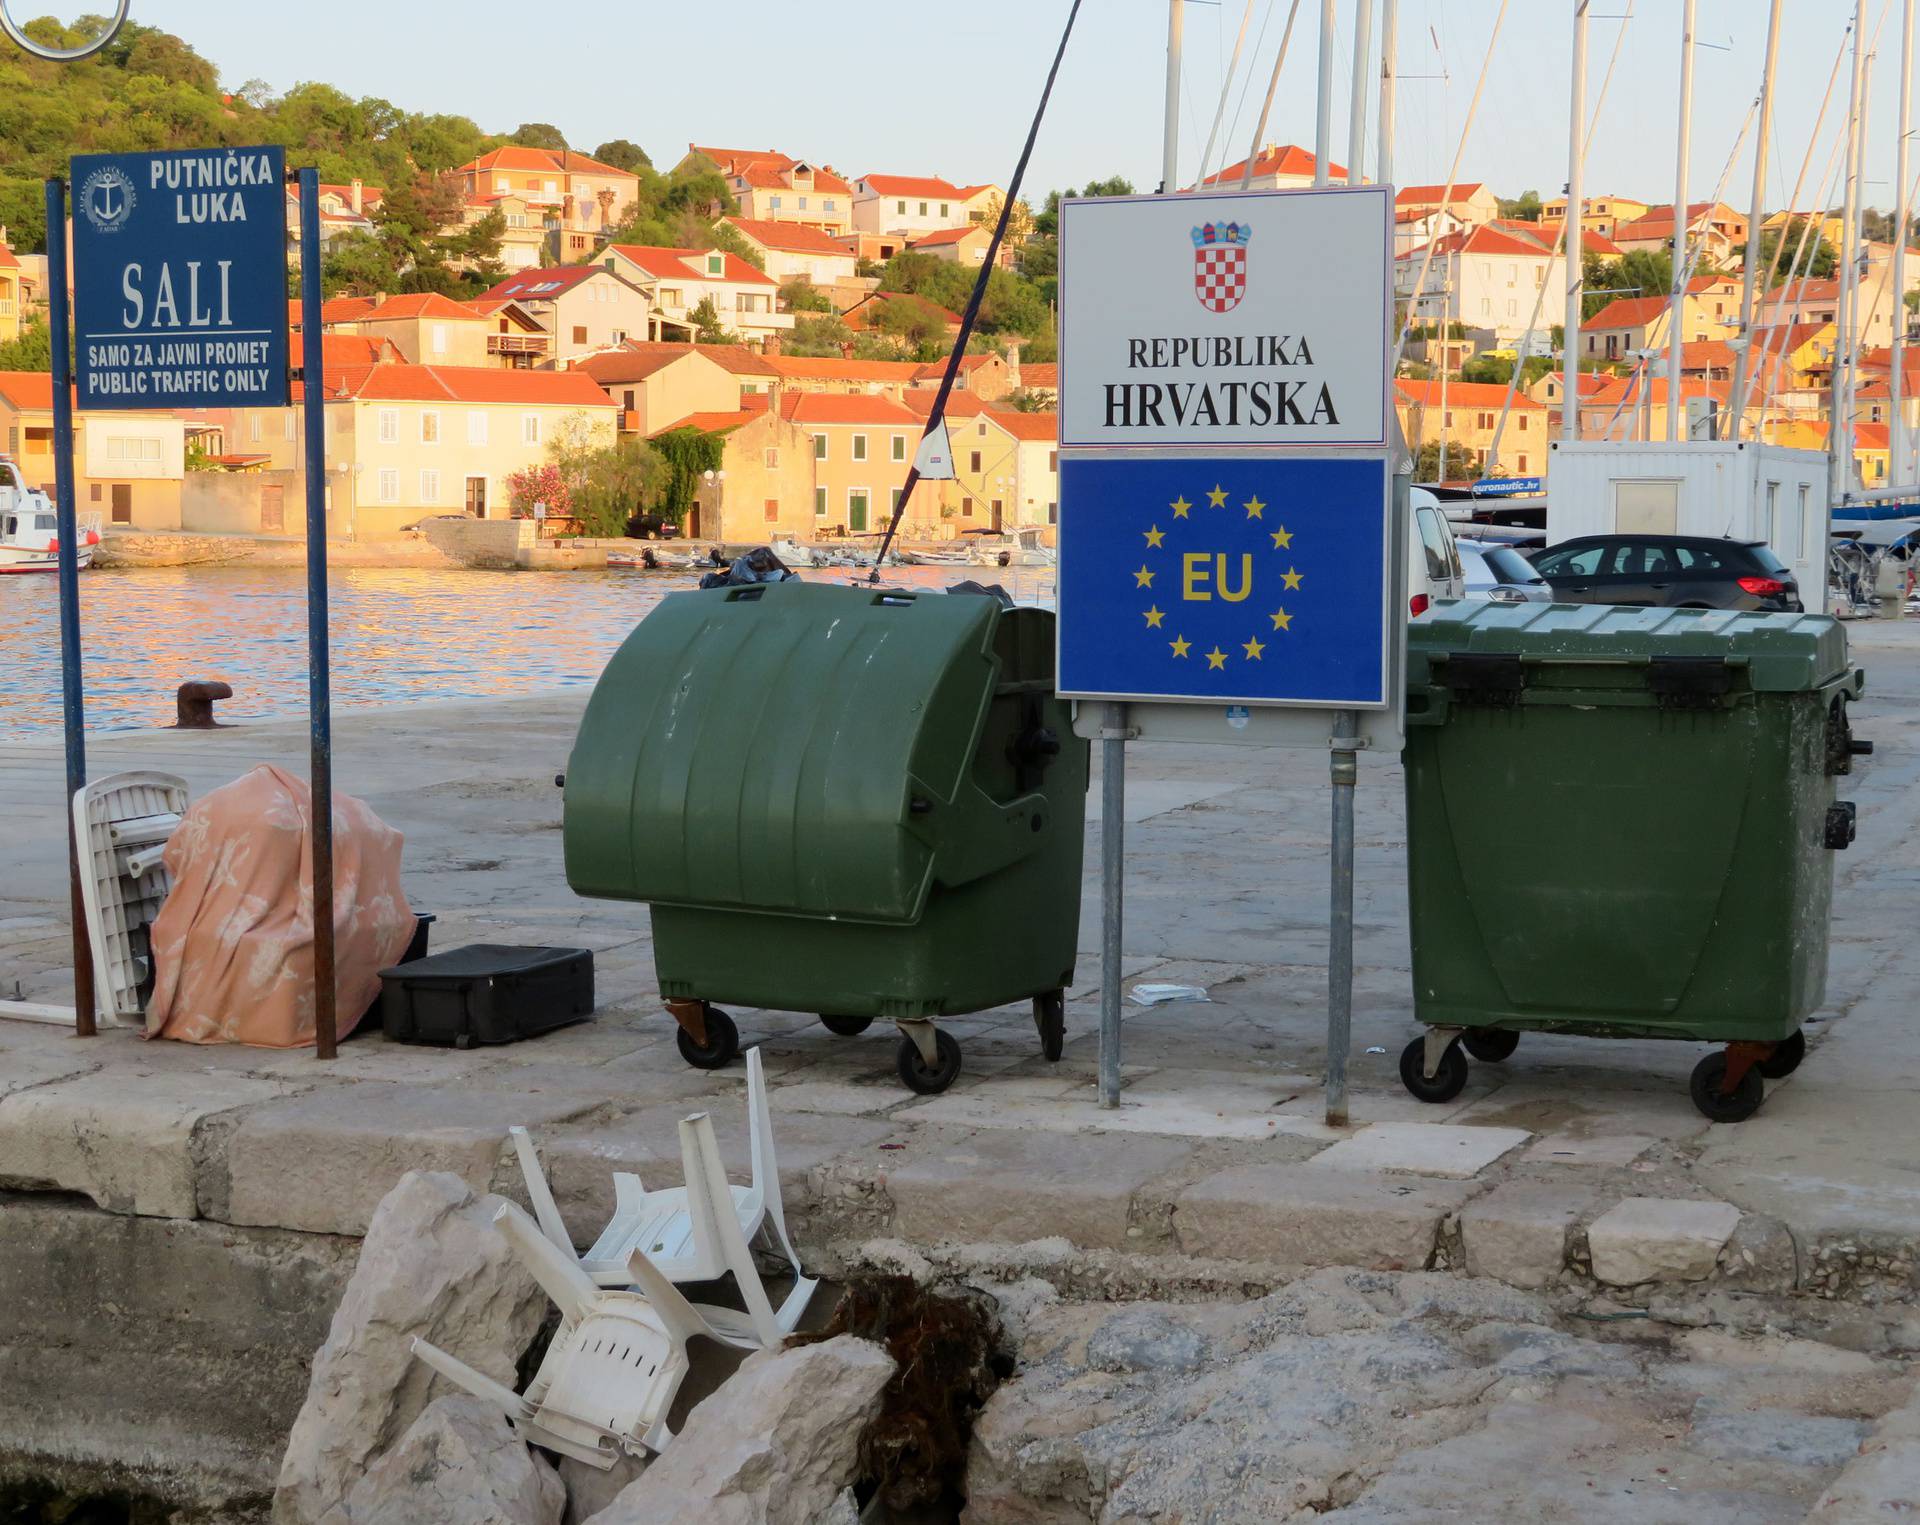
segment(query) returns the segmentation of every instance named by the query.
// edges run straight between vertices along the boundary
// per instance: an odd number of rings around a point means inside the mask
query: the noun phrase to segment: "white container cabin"
[[[1826,453],[1744,441],[1618,442],[1578,440],[1553,442],[1549,451],[1547,543],[1600,534],[1671,534],[1765,541],[1793,572],[1807,611],[1827,612],[1828,460]]]

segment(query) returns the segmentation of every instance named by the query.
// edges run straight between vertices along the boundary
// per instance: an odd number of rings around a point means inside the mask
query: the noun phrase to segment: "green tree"
[[[689,312],[688,317],[694,328],[696,342],[711,344],[729,344],[738,342],[737,336],[727,330],[721,322],[712,297],[703,297],[699,304]]]
[[[854,334],[837,315],[826,315],[818,317],[799,316],[794,326],[782,339],[782,352],[789,355],[808,357],[832,357],[841,355],[846,347],[854,342]]]
[[[649,505],[650,510],[663,519],[683,526],[687,513],[696,501],[703,472],[720,469],[724,456],[726,433],[707,433],[693,428],[684,427],[666,431],[651,442],[665,463],[667,470]]]
[[[1131,181],[1120,175],[1090,182],[1078,193],[1070,187],[1063,191],[1053,191],[1048,194],[1041,211],[1033,215],[1032,228],[1034,233],[1049,237],[1057,235],[1059,207],[1062,200],[1076,196],[1087,197],[1118,196],[1135,194],[1135,188]]]
[[[1591,317],[1615,300],[1637,297],[1666,297],[1671,290],[1672,264],[1669,251],[1635,250],[1617,259],[1609,260],[1590,251],[1583,252],[1583,278],[1582,317]]]
[[[805,277],[795,277],[780,287],[778,297],[788,312],[833,312],[833,303]]]
[[[1530,189],[1517,198],[1498,200],[1499,217],[1539,222],[1542,212],[1542,201],[1537,191]]]
[[[629,140],[618,138],[601,144],[591,156],[599,161],[625,171],[636,173],[642,170],[652,170],[652,161],[643,148]]]
[[[570,146],[558,127],[548,123],[522,123],[510,136],[510,141],[520,146],[543,149],[555,152],[565,152]]]
[[[1778,287],[1791,277],[1830,278],[1838,264],[1838,253],[1824,236],[1824,231],[1813,231],[1813,218],[1791,218],[1784,227],[1762,231],[1758,270],[1763,273],[1770,268],[1774,269],[1773,286]],[[1796,264],[1802,257],[1802,236],[1809,238],[1803,263]],[[1780,250],[1775,267],[1776,250]]]
[[[1506,385],[1513,373],[1514,363],[1512,356],[1487,353],[1471,357],[1461,365],[1458,374],[1460,380],[1473,383]]]
[[[672,473],[667,460],[646,441],[629,435],[607,446],[583,426],[564,429],[548,448],[549,459],[567,483],[569,507],[586,537],[611,538],[626,535],[630,522],[651,507]]]
[[[14,339],[0,345],[0,371],[32,371],[45,372],[51,370],[51,330],[45,319],[35,319]]]

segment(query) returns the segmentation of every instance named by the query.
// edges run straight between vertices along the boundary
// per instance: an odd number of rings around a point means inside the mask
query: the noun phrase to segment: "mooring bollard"
[[[209,729],[220,727],[213,714],[213,702],[232,697],[233,691],[227,683],[214,680],[201,680],[182,683],[177,690],[177,712],[176,729]]]

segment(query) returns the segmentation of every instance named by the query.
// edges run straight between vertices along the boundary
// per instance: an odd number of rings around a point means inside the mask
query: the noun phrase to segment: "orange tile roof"
[[[425,321],[481,321],[486,316],[469,305],[456,301],[438,293],[410,293],[390,297],[357,318],[356,322]]]
[[[792,392],[781,398],[780,410],[783,417],[797,424],[830,425],[892,424],[915,425],[921,421],[902,404],[880,395],[809,392]]]
[[[949,362],[948,357],[920,365],[914,373],[914,380],[939,382],[943,377]],[[960,371],[963,375],[990,363],[999,357],[990,352],[965,354],[961,359]]]
[[[965,200],[958,187],[938,177],[925,177],[867,174],[860,179],[868,189],[878,195],[885,196]]]
[[[703,433],[721,433],[743,425],[758,416],[762,410],[695,412],[651,431],[648,437],[657,437],[662,434],[683,429],[693,429]]]
[[[722,221],[731,225],[752,241],[766,248],[791,252],[834,256],[853,259],[852,251],[841,241],[817,229],[793,223],[753,219],[728,214]]]
[[[772,355],[763,357],[765,364],[780,376],[792,379],[861,380],[907,385],[911,383],[919,369],[916,363],[833,357],[813,357]]]
[[[489,297],[521,301],[549,301],[554,300],[588,281],[601,276],[630,285],[621,277],[598,264],[568,266],[532,267],[518,271],[499,282],[485,294]]]
[[[458,167],[455,173],[483,173],[494,170],[518,171],[524,173],[580,173],[621,176],[638,179],[630,173],[570,150],[554,151],[515,145],[510,145],[494,150]]]
[[[1449,188],[1443,184],[1401,186],[1396,192],[1396,205],[1418,203],[1439,203]],[[1484,182],[1457,182],[1452,188],[1452,198],[1465,199],[1484,188]]]
[[[1058,363],[1036,363],[1030,364],[1023,361],[1020,367],[1022,386],[1031,389],[1058,390]]]
[[[1058,439],[1058,415],[1051,412],[1030,412],[1018,410],[988,408],[985,416],[1018,439],[1025,441],[1052,441]]]
[[[1508,392],[1506,384],[1470,383],[1449,379],[1445,386],[1447,407],[1482,408],[1498,408],[1504,405]],[[1439,406],[1443,384],[1438,380],[1419,380],[1400,378],[1393,383],[1401,399],[1411,404]],[[1512,406],[1517,410],[1540,410],[1543,405],[1530,398],[1524,390],[1515,389]]]
[[[323,362],[328,375],[337,375],[348,369],[371,366],[401,359],[399,352],[388,339],[363,335],[323,334]],[[304,367],[304,348],[303,335],[297,332],[290,336],[290,368]]]
[[[1315,173],[1316,160],[1313,152],[1292,144],[1265,147],[1254,160],[1253,178],[1276,174],[1310,177]],[[1207,177],[1203,184],[1209,185],[1236,183],[1245,176],[1247,162],[1243,159]],[[1329,162],[1328,173],[1333,180],[1344,180],[1348,171],[1340,164]]]
[[[591,377],[578,371],[542,371],[493,368],[387,364],[343,372],[337,379],[329,375],[329,397],[363,400],[447,401],[610,408],[612,403]]]
[[[0,372],[0,397],[18,411],[43,411],[51,409],[53,397],[51,373],[47,372]]]
[[[977,233],[987,237],[986,232],[983,228],[971,225],[964,227],[949,228],[937,230],[915,241],[910,247],[917,249],[932,246],[957,245]]]
[[[623,244],[610,244],[601,251],[601,255],[617,254],[634,264],[654,279],[688,280],[738,284],[778,285],[762,272],[730,252]],[[712,253],[723,253],[725,274],[717,276],[706,275],[704,268],[706,256]],[[699,269],[687,264],[688,260],[699,261]]]
[[[738,150],[704,146],[688,143],[689,152],[701,154],[714,162],[723,172],[734,173],[744,166],[752,164],[770,164],[779,169],[786,169],[798,161],[776,150]]]
[[[1653,374],[1610,377],[1589,397],[1582,397],[1583,407],[1610,407],[1630,403],[1648,402],[1663,406],[1669,392],[1666,376],[1656,370]],[[1683,377],[1679,395],[1683,401],[1690,397],[1711,397],[1723,403],[1729,399],[1730,382]]]
[[[687,358],[695,352],[692,346],[661,345],[650,345],[643,353],[624,348],[604,351],[576,360],[570,368],[583,372],[604,387],[643,381],[669,366]]]
[[[683,343],[628,340],[622,350],[606,352],[610,354],[631,353],[644,355],[659,353],[675,357],[696,351],[734,374],[771,378],[777,375],[766,357],[738,345]]]
[[[1592,316],[1583,320],[1582,327],[1587,330],[1619,329],[1645,326],[1668,310],[1668,298],[1659,296],[1616,299]]]
[[[971,391],[956,389],[950,395],[944,416],[951,418],[973,418],[989,410],[990,404]],[[910,391],[905,395],[905,405],[923,421],[930,416],[938,395],[936,388],[923,388]]]
[[[1867,421],[1856,422],[1853,428],[1855,449],[1884,450],[1889,448],[1890,424]]]
[[[10,247],[4,242],[0,242],[0,268],[19,268],[19,262]]]

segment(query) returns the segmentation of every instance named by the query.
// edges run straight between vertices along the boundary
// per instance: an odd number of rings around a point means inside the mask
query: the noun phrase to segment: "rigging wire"
[[[1219,135],[1250,22],[1258,0],[1246,0],[1231,56],[1223,73],[1220,97],[1209,134],[1201,155],[1194,183],[1196,190],[1204,186],[1207,167]],[[1267,12],[1271,14],[1271,0]]]
[[[1287,21],[1276,57],[1245,165],[1241,187],[1244,191],[1250,187],[1256,162],[1288,51],[1301,0],[1291,0]]]

